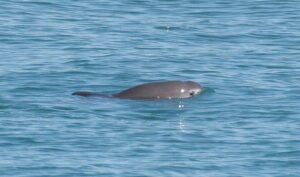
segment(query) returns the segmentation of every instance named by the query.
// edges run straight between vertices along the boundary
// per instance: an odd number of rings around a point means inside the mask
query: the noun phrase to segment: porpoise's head
[[[185,97],[192,97],[196,95],[197,95],[203,91],[203,87],[199,84],[195,82],[191,81],[185,81],[184,83],[184,87],[185,88],[181,89],[182,96]]]

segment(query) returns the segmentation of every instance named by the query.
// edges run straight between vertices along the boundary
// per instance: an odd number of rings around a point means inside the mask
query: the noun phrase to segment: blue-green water
[[[207,177],[224,176],[299,176],[300,171],[300,1],[294,1],[200,1],[185,0],[163,1],[154,0],[146,1],[125,1],[17,0],[0,1],[0,176],[20,176],[24,177],[51,176],[199,176]],[[140,83],[162,80],[192,80],[200,83],[207,88],[205,94],[189,99],[165,101],[140,101],[99,98],[82,98],[70,95],[73,91],[82,90],[96,91],[110,94]]]

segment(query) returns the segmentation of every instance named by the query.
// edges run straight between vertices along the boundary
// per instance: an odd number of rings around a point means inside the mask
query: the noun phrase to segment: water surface
[[[296,1],[246,1],[240,2],[176,0],[172,1],[69,1],[8,0],[0,3],[0,144],[0,172],[2,176],[163,176],[298,176],[300,172],[300,125],[299,121],[300,115],[300,59],[300,3]],[[208,89],[200,96],[189,99],[165,101],[140,101],[99,98],[82,98],[70,95],[73,91],[82,90],[96,91],[110,94],[140,83],[164,80],[192,80],[200,83]]]

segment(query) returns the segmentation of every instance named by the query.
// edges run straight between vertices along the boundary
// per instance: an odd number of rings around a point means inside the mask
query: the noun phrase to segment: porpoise
[[[154,82],[141,84],[122,91],[118,93],[110,95],[106,95],[98,93],[85,91],[78,91],[73,93],[72,95],[75,95],[87,97],[94,96],[109,97],[127,99],[163,99],[184,98],[188,98],[197,95],[203,91],[203,87],[199,84],[193,81],[164,81],[162,82]]]

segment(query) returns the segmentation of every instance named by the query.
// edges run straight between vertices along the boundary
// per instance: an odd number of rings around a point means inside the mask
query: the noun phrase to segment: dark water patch
[[[31,5],[29,4],[35,5],[33,4],[37,5],[48,6],[58,5],[54,2],[50,2],[42,1],[22,1],[18,3],[22,4],[26,4]]]
[[[52,108],[56,110],[63,111],[72,111],[76,109],[74,107],[70,107],[58,106],[53,106]]]
[[[196,69],[192,70],[193,69],[183,69],[185,70],[181,70],[180,72],[188,74],[218,74],[218,71],[210,70],[204,70],[200,71]]]
[[[291,158],[295,160],[298,159],[295,157],[299,156],[300,152],[298,151],[287,151],[285,152],[279,152],[266,154],[265,157],[278,158],[276,157],[288,158],[290,159]]]
[[[24,87],[19,87],[12,90],[9,92],[17,93],[15,92],[20,92],[24,93],[29,92],[37,92],[37,90],[40,94],[40,92],[49,91],[49,88],[45,87],[29,86],[22,86]]]
[[[32,138],[25,136],[21,137],[23,136],[12,136],[14,135],[7,137],[7,136],[2,138],[5,140],[14,142],[13,144],[15,145],[28,144],[32,146],[33,145],[35,145],[41,143],[41,142],[34,138]]]

